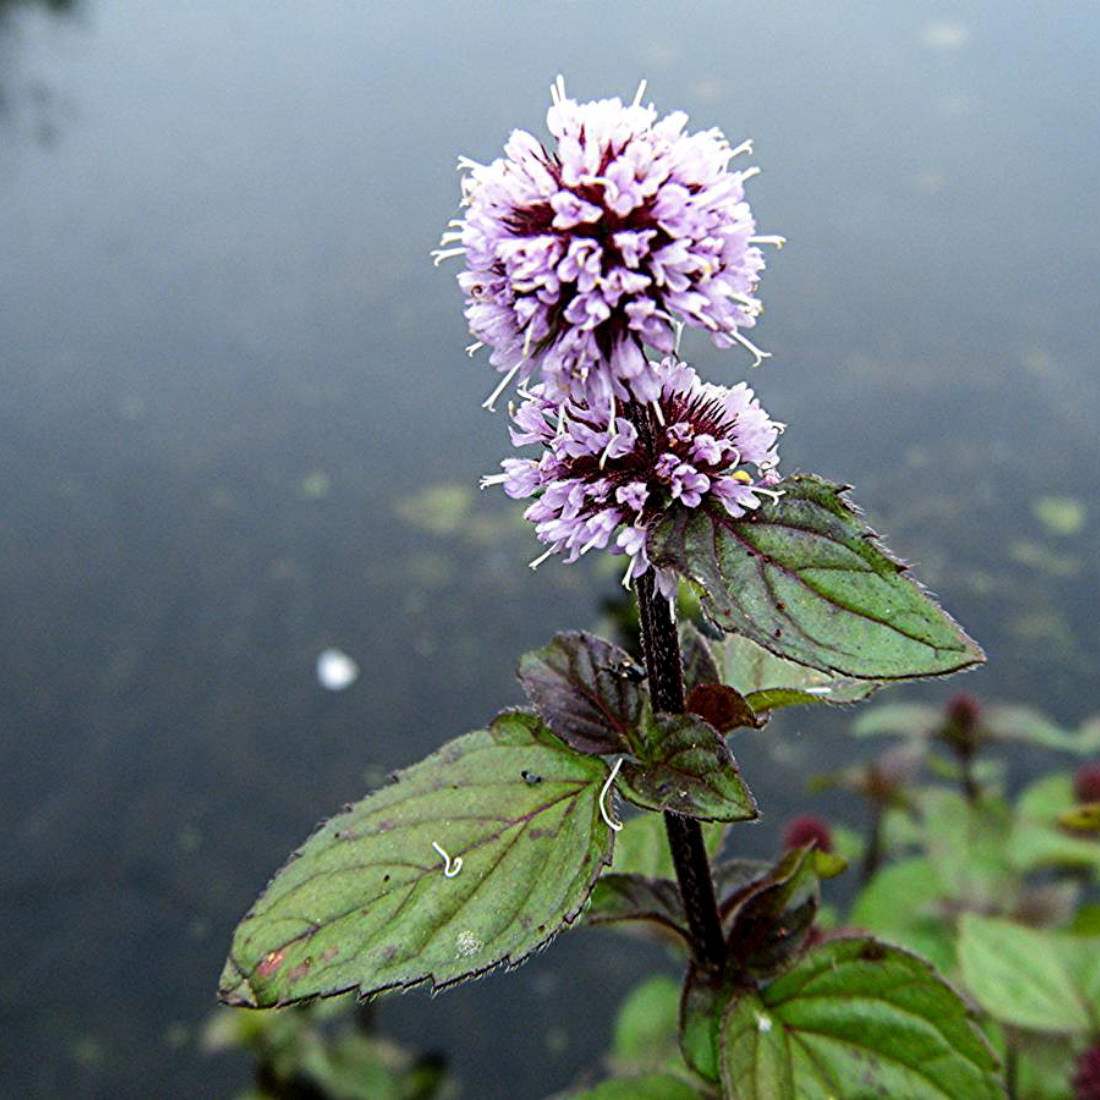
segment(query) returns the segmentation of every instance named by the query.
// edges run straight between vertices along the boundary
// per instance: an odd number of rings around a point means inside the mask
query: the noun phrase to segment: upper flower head
[[[595,547],[632,557],[627,579],[643,574],[649,566],[645,548],[647,527],[675,501],[694,509],[708,499],[719,503],[734,517],[760,505],[762,495],[776,495],[776,442],[783,426],[771,420],[744,382],[730,389],[701,382],[693,369],[670,357],[647,366],[656,382],[657,396],[651,407],[629,402],[612,421],[581,399],[558,405],[540,384],[513,414],[512,442],[516,445],[541,444],[544,449],[540,459],[504,459],[503,473],[483,479],[482,486],[500,483],[512,498],[537,497],[524,514],[536,527],[536,536],[550,547],[542,557],[561,551],[569,562]],[[666,595],[674,588],[674,577],[658,575]]]
[[[660,385],[641,349],[647,345],[667,354],[674,350],[678,323],[705,328],[719,347],[742,343],[759,361],[764,355],[743,336],[762,308],[754,293],[764,262],[758,243],[782,244],[782,237],[758,237],[742,184],[759,169],[729,170],[730,159],[752,148],[749,141],[733,149],[718,129],[686,134],[687,115],[677,111],[659,120],[655,108],[641,105],[642,86],[630,106],[616,98],[581,104],[567,98],[559,76],[547,118],[551,149],[523,130],[513,131],[502,157],[486,167],[462,158],[464,216],[444,237],[436,260],[463,253],[467,267],[458,278],[467,298],[466,315],[477,346],[489,345],[492,365],[507,375],[488,405],[518,372],[522,381],[540,370],[547,399],[583,401],[592,409],[608,407],[612,397],[651,403]]]

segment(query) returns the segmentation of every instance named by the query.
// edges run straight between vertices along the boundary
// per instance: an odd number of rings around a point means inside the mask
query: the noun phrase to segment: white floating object
[[[328,691],[342,691],[354,684],[359,676],[359,666],[355,660],[338,648],[328,648],[319,654],[316,664],[316,673],[320,685]]]

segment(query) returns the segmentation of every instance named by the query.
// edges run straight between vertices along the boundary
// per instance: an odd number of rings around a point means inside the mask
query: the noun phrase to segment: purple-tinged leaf
[[[647,809],[674,812],[706,821],[750,821],[759,816],[754,798],[742,779],[736,762],[723,737],[711,726],[695,714],[658,715],[654,718],[642,760],[625,760],[619,779],[620,790],[627,799]]]
[[[547,646],[524,655],[520,660],[517,675],[528,698],[551,730],[579,752],[596,755],[631,751],[638,739],[637,732],[642,719],[646,694],[639,677],[640,670],[625,650],[593,635],[583,632],[558,633]]]
[[[955,672],[985,660],[982,651],[907,573],[905,566],[884,549],[837,486],[813,476],[796,476],[781,482],[782,497],[735,520],[719,507],[675,508],[650,536],[647,553],[656,565],[674,568],[700,588],[704,612],[724,630],[744,635],[776,655],[816,669],[865,680],[909,679]]]

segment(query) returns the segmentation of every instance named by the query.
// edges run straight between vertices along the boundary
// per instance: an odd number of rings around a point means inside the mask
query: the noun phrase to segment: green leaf
[[[640,671],[625,650],[584,631],[556,634],[548,646],[525,654],[520,660],[517,675],[528,698],[551,730],[579,752],[600,755],[632,750],[637,740],[637,732],[642,719],[646,694],[638,679]]]
[[[616,1078],[604,1082],[590,1090],[568,1094],[568,1100],[702,1100],[702,1094],[690,1084],[672,1074],[655,1074],[639,1076]]]
[[[661,815],[646,812],[626,820],[623,828],[616,836],[614,857],[611,872],[642,875],[655,878],[671,878],[675,876],[664,820]],[[712,858],[719,852],[727,827],[724,823],[702,823],[702,829],[708,853]]]
[[[758,815],[755,799],[741,778],[736,762],[723,738],[707,723],[694,714],[655,715],[642,761],[625,760],[620,775],[620,786],[625,797],[636,804],[654,811],[671,811],[702,820],[731,822],[755,819]]]
[[[669,1059],[680,1062],[678,1043],[678,1028],[680,997],[680,983],[666,975],[655,975],[645,980],[631,990],[619,1009],[614,1026],[611,1057],[620,1073],[627,1068],[655,1069],[664,1068]]]
[[[1012,823],[1011,814],[1005,802],[991,796],[983,797],[979,803],[972,804],[956,791],[930,787],[920,794],[927,853],[940,878],[946,894],[962,902],[965,907],[987,911],[1011,908],[1020,887],[1019,876],[1011,862],[1009,845]]]
[[[722,1014],[734,991],[734,984],[724,977],[705,972],[691,964],[685,979],[680,1008],[680,1051],[687,1065],[706,1081],[718,1083],[720,1076],[719,1051],[719,1034]]]
[[[1100,842],[1093,838],[1081,835],[1069,835],[1059,827],[1059,816],[1076,805],[1072,774],[1059,772],[1045,776],[1024,790],[1017,801],[1015,820],[1009,844],[1009,854],[1014,866],[1023,872],[1049,867],[1080,867],[1100,871]]]
[[[837,939],[817,947],[759,994],[749,993],[732,1001],[721,1024],[721,1071],[724,1096],[730,1100],[825,1100],[832,1097],[894,1097],[910,1100],[991,1100],[1004,1097],[994,1056],[957,994],[922,959],[867,939]]]
[[[851,726],[851,732],[857,736],[901,736],[917,738],[930,737],[943,725],[944,717],[940,709],[924,704],[902,702],[876,705],[863,711]]]
[[[1090,755],[1100,750],[1100,724],[1082,726],[1080,730],[1073,732],[1063,730],[1034,708],[1022,705],[992,704],[983,711],[983,720],[992,738],[999,741],[1024,743],[1083,756]]]
[[[1100,1024],[1100,937],[1073,936],[1026,927],[1007,920],[966,913],[960,921],[959,956],[964,982],[980,1005],[1002,1023],[1034,1031],[1057,1033],[1090,1033]]]
[[[744,636],[732,634],[713,647],[722,680],[743,695],[751,709],[758,714],[788,706],[815,704],[848,704],[867,698],[882,686],[880,682],[843,678],[775,655]]]
[[[945,892],[935,867],[929,859],[914,857],[887,865],[878,872],[856,898],[847,921],[849,927],[869,932],[925,957],[940,970],[951,972],[955,964],[954,939],[942,915]]]
[[[736,520],[718,508],[677,508],[652,532],[647,553],[656,564],[674,568],[701,588],[704,611],[723,629],[748,637],[774,654],[817,669],[859,679],[894,680],[952,673],[985,660],[981,650],[905,571],[905,567],[882,548],[838,487],[814,476],[798,476],[782,482],[783,497]]]
[[[1057,823],[1063,828],[1077,833],[1090,834],[1100,833],[1100,802],[1092,802],[1078,805],[1059,814]]]
[[[394,783],[362,800],[321,826],[273,880],[238,927],[221,982],[220,999],[232,1004],[268,1007],[357,988],[363,994],[430,981],[436,989],[501,964],[515,965],[578,916],[603,866],[610,862],[613,834],[602,819],[598,800],[608,770],[601,761],[576,755],[528,715],[505,714],[491,728],[456,739],[419,764],[399,773]],[[448,878],[433,843],[463,863],[459,874]]]

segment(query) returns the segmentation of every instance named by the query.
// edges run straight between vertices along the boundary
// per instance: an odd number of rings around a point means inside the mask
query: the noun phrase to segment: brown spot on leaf
[[[339,952],[339,947],[336,945],[332,945],[323,952],[321,957],[322,963],[329,963]]]
[[[283,950],[279,950],[268,953],[257,967],[257,975],[262,978],[268,978],[278,970],[284,960],[285,956]]]
[[[860,953],[860,958],[862,961],[875,962],[882,961],[886,956],[886,952],[883,946],[875,942],[868,942],[862,949]]]
[[[312,959],[308,957],[299,964],[291,969],[288,974],[288,978],[291,983],[294,983],[307,975],[312,965]]]

